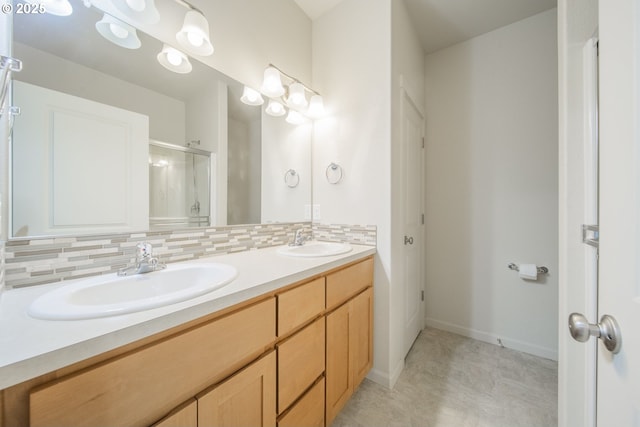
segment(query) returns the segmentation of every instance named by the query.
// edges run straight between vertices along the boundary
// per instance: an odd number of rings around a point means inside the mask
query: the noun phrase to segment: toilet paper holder
[[[549,271],[547,267],[543,266],[539,266],[538,268],[537,266],[537,273],[540,274],[548,274]],[[519,267],[518,265],[514,263],[511,263],[507,265],[510,270],[519,271]]]

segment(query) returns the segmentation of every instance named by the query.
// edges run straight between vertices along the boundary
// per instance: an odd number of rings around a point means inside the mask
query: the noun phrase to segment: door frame
[[[590,166],[587,161],[594,153],[589,149],[597,135],[597,111],[592,106],[594,98],[594,73],[593,38],[598,26],[598,0],[575,2],[568,0],[558,0],[559,95],[559,308],[558,427],[595,427],[597,340],[591,340],[587,343],[579,343],[571,339],[567,326],[568,315],[573,312],[583,313],[590,319],[595,319],[597,314],[597,282],[594,278],[594,263],[588,260],[593,259],[595,249],[582,243],[582,225],[593,221],[593,212],[588,212],[587,207],[594,201],[589,199],[589,190],[595,181],[588,176]],[[582,17],[579,23],[576,16]]]

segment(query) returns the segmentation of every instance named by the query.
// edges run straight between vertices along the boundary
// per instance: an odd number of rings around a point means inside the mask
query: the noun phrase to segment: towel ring
[[[330,184],[338,184],[342,180],[343,176],[343,170],[341,166],[337,164],[332,162],[326,169],[325,173],[327,180]]]
[[[286,184],[289,188],[294,188],[298,186],[299,182],[299,174],[293,169],[288,169],[284,176],[284,180]]]

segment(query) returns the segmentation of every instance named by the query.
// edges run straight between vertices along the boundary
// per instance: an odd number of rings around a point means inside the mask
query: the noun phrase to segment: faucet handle
[[[137,244],[136,249],[137,247],[137,258],[140,259],[144,259],[148,258],[153,256],[152,255],[153,249],[151,244],[147,242],[142,242]]]

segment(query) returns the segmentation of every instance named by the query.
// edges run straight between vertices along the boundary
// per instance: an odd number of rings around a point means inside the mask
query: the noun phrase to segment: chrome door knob
[[[568,323],[571,336],[577,341],[582,342],[587,342],[592,335],[601,339],[607,350],[615,354],[619,352],[621,347],[621,338],[620,329],[616,320],[611,315],[603,315],[598,324],[590,324],[585,316],[579,313],[573,313],[569,316]]]

